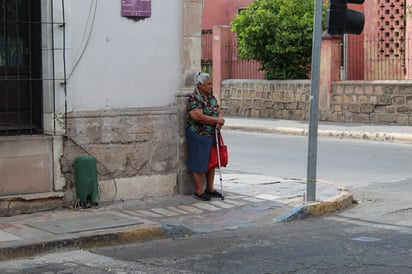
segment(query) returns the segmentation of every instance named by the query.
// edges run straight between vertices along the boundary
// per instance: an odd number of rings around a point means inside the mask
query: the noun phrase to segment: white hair
[[[200,72],[196,73],[194,78],[195,82],[195,85],[199,84],[197,83],[201,83],[203,84],[206,80],[210,78],[210,75],[207,73],[203,72]]]

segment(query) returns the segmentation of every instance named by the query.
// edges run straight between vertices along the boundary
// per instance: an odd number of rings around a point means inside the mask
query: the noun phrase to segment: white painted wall
[[[121,16],[121,0],[65,0],[66,21],[67,73],[68,78],[67,87],[68,111],[96,110],[103,109],[166,106],[174,102],[176,92],[180,87],[181,67],[180,60],[183,22],[183,0],[152,0],[152,16],[144,20],[135,21]]]

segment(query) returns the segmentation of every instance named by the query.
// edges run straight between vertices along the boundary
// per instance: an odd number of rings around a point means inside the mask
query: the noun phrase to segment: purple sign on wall
[[[127,17],[150,17],[151,15],[151,0],[122,0],[121,3],[122,16]]]

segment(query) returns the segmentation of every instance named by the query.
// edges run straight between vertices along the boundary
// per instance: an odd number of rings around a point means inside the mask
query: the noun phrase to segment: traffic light
[[[365,20],[363,12],[358,11],[356,10],[348,9],[347,6],[348,3],[361,4],[365,1],[363,0],[329,0],[329,7],[326,14],[327,32],[331,35],[342,35],[346,33],[349,34],[360,34],[363,30]]]

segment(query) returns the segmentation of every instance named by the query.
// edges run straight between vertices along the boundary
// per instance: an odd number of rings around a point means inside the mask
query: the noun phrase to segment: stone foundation
[[[69,113],[67,121],[67,137],[64,142],[64,155],[61,160],[62,172],[66,179],[68,188],[72,193],[75,185],[73,174],[73,167],[74,159],[79,156],[94,156],[97,161],[97,167],[100,196],[102,200],[122,199],[133,199],[151,195],[156,196],[176,193],[176,178],[178,149],[177,140],[177,112],[175,107],[165,107],[163,108],[137,109],[107,110],[107,111]],[[117,182],[121,182],[110,188],[110,182]]]

